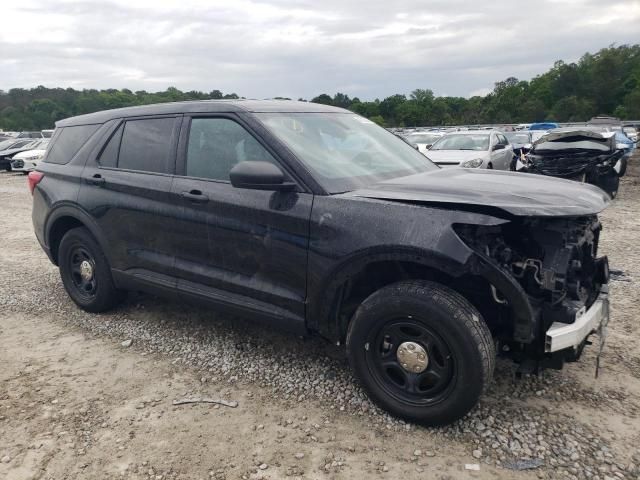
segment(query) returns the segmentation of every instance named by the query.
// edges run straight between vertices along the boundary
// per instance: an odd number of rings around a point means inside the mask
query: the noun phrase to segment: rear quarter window
[[[65,164],[71,160],[92,135],[96,132],[100,125],[84,125],[78,126],[63,127],[57,130],[54,135],[44,161],[48,163]]]

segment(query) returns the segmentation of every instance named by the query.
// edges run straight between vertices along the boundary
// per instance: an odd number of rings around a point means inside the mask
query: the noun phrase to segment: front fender
[[[370,265],[384,261],[400,261],[419,265],[427,269],[444,273],[452,277],[457,277],[468,271],[465,260],[460,261],[437,252],[405,246],[393,246],[389,246],[368,248],[354,253],[334,266],[322,280],[319,287],[310,295],[307,307],[308,327],[312,330],[318,331],[324,336],[331,338],[337,338],[340,334],[338,326],[331,321],[339,292],[342,285]],[[465,244],[461,244],[468,253],[461,258],[468,260],[472,253]]]

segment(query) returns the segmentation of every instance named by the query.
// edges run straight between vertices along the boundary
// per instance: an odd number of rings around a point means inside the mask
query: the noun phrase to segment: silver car
[[[464,131],[448,133],[434,143],[426,153],[427,157],[435,163],[442,167],[460,166],[466,168],[477,168],[509,170],[513,156],[513,147],[502,132],[494,130],[477,130],[473,131]]]

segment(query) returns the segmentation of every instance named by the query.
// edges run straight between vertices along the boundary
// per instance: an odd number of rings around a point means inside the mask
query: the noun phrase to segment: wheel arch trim
[[[78,222],[83,226],[88,229],[92,236],[95,238],[106,257],[109,259],[109,253],[99,227],[90,214],[75,204],[69,203],[64,203],[53,208],[50,212],[45,221],[45,226],[44,230],[45,234],[44,240],[45,246],[51,251],[51,257],[56,265],[58,264],[57,251],[57,245],[52,245],[52,240],[51,235],[56,225],[61,221],[65,219],[72,219]]]

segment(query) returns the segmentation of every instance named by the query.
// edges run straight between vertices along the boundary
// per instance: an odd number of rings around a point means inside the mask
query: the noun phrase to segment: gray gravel
[[[110,314],[94,315],[80,311],[66,296],[55,268],[49,264],[29,232],[2,228],[0,242],[7,248],[22,247],[3,267],[0,277],[0,309],[55,317],[60,321],[89,333],[107,338],[141,353],[168,356],[174,363],[198,370],[203,382],[239,382],[258,385],[272,393],[273,399],[285,402],[318,402],[329,410],[362,417],[362,422],[375,429],[410,432],[417,427],[391,417],[372,404],[352,378],[341,349],[317,339],[301,339],[234,318],[222,317],[215,312],[133,293],[120,308]],[[469,461],[514,468],[514,461],[540,459],[544,465],[537,470],[541,478],[599,479],[616,478],[629,479],[640,478],[640,456],[620,455],[610,446],[616,435],[595,429],[571,414],[572,404],[587,410],[621,415],[638,425],[640,402],[624,388],[595,388],[571,372],[594,371],[593,347],[581,362],[562,372],[546,372],[544,376],[515,380],[513,365],[499,361],[492,390],[467,417],[451,426],[433,430],[433,436],[458,440],[468,446]],[[638,329],[628,322],[614,323],[611,330],[622,329],[620,338],[612,338],[603,360],[615,362],[634,376],[639,375],[638,348],[626,355],[620,347],[625,345],[628,327],[637,337]],[[24,198],[22,178],[0,176],[0,195],[4,201],[15,196]],[[637,280],[640,268],[637,263],[624,266],[628,281],[620,288],[635,293],[634,303],[625,307],[636,309],[638,305]],[[623,221],[636,210],[613,206],[607,213],[612,219]],[[416,449],[413,458],[437,454]],[[613,249],[613,242],[607,242],[605,229],[604,249]],[[639,196],[633,196],[634,205],[640,206]],[[327,471],[339,460],[329,460]],[[268,470],[268,464],[257,465],[260,470]]]

